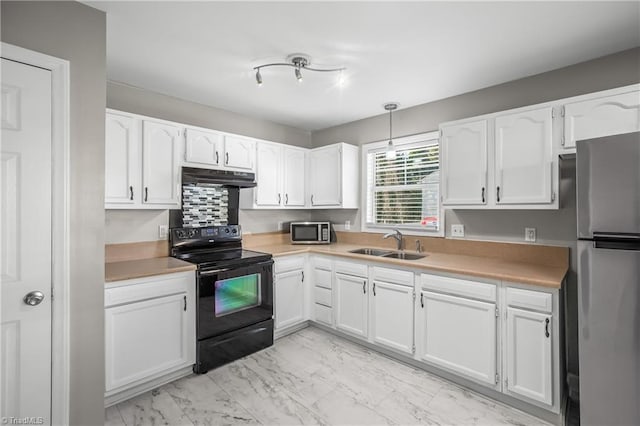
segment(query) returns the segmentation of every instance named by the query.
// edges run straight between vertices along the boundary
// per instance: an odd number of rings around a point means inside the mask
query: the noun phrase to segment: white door
[[[342,180],[341,171],[342,167],[340,146],[331,146],[329,147],[316,149],[311,151],[309,160],[310,168],[310,197],[312,206],[339,206],[341,203],[341,184]]]
[[[372,298],[373,338],[375,342],[408,353],[413,353],[414,327],[414,312],[413,287],[376,281],[372,286]]]
[[[2,112],[0,187],[1,191],[0,250],[1,329],[0,340],[0,419],[40,417],[46,425],[50,422],[51,400],[51,291],[52,284],[51,221],[51,172],[51,128],[51,71],[2,59]]]
[[[548,405],[552,404],[552,343],[551,315],[528,311],[509,307],[507,311],[507,336],[506,340],[507,350],[506,368],[507,392],[541,402]]]
[[[488,198],[487,177],[487,123],[485,119],[480,121],[443,127],[441,139],[442,192],[443,200],[443,205],[481,205],[486,204]]]
[[[581,140],[640,131],[640,94],[636,91],[568,104],[564,107],[564,148],[575,148],[577,140]]]
[[[368,280],[364,278],[336,273],[335,278],[335,288],[337,292],[337,310],[336,325],[338,329],[362,337],[367,337],[368,333],[367,329],[368,325],[368,309],[367,302]]]
[[[304,295],[303,270],[296,270],[277,274],[276,273],[274,286],[275,300],[274,304],[275,316],[275,329],[281,329],[304,321]]]
[[[305,206],[306,158],[306,150],[302,149],[290,148],[285,147],[283,156],[284,162],[284,176],[283,180],[284,204],[285,207],[301,207]]]
[[[496,348],[496,325],[495,304],[459,297],[423,291],[420,296],[420,330],[419,335],[420,358],[427,362],[492,386],[496,386],[496,367],[497,363]]]
[[[495,199],[497,204],[519,204],[552,203],[553,160],[552,151],[552,107],[500,116],[495,118]]]
[[[153,205],[161,205],[179,207],[180,203],[179,183],[180,179],[180,171],[178,159],[181,129],[171,125],[144,120],[143,125],[143,203]]]
[[[140,184],[141,171],[140,166],[140,145],[138,124],[139,120],[129,116],[111,113],[107,113],[105,127],[105,204],[139,204],[142,199]]]
[[[186,293],[172,295],[105,309],[106,375],[106,390],[110,391],[172,368],[189,362],[191,352],[190,347],[195,343],[189,340]]]
[[[221,164],[222,158],[222,137],[219,133],[213,132],[209,132],[193,129],[186,129],[185,156],[185,162],[194,163],[212,166],[217,166]]]
[[[268,207],[278,207],[283,203],[282,186],[282,148],[280,145],[261,142],[257,144],[256,186],[255,193],[255,204],[259,206]]]
[[[233,136],[226,135],[225,138],[224,148],[225,146],[225,155],[224,164],[226,167],[250,171],[254,171],[255,155],[255,150],[256,144],[254,140]]]

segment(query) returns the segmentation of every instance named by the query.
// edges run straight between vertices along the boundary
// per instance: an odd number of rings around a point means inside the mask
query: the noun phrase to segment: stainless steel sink
[[[395,253],[394,252],[390,250],[379,249],[373,248],[359,248],[361,249],[350,250],[351,253],[360,254],[362,254],[374,256],[385,256],[391,254]]]
[[[411,253],[399,252],[393,252],[382,256],[385,257],[406,260],[415,260],[424,258],[426,255],[415,254]]]

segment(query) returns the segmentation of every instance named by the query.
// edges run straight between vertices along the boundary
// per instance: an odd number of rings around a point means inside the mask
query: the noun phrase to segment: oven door
[[[209,338],[273,318],[273,259],[255,264],[210,270],[201,271],[198,275],[198,287],[197,336],[198,340]]]

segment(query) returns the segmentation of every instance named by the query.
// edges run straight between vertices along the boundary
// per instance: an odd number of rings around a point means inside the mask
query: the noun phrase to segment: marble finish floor
[[[422,370],[397,362],[368,349],[314,327],[310,327],[278,340],[274,346],[214,370],[205,375],[192,375],[108,408],[105,414],[105,425],[300,425],[305,424],[340,425],[549,425],[543,421],[515,409],[500,404],[448,382]]]

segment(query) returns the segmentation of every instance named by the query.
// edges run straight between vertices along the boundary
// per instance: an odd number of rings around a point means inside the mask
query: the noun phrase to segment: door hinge
[[[561,109],[561,117],[564,117],[565,115],[565,106],[562,106]]]
[[[496,307],[495,310],[495,316],[498,317],[499,317],[499,308]]]
[[[416,300],[416,293],[414,289],[413,292],[412,296],[414,301]]]
[[[415,354],[416,348],[415,344],[413,344],[412,347],[412,353]]]
[[[551,197],[551,201],[554,202],[556,197],[556,195],[555,191],[553,191]]]
[[[556,109],[552,108],[552,118],[555,118],[555,110]]]
[[[498,384],[499,382],[499,375],[497,372],[495,375],[495,384]]]
[[[563,135],[561,138],[561,146],[565,146],[565,138]]]

